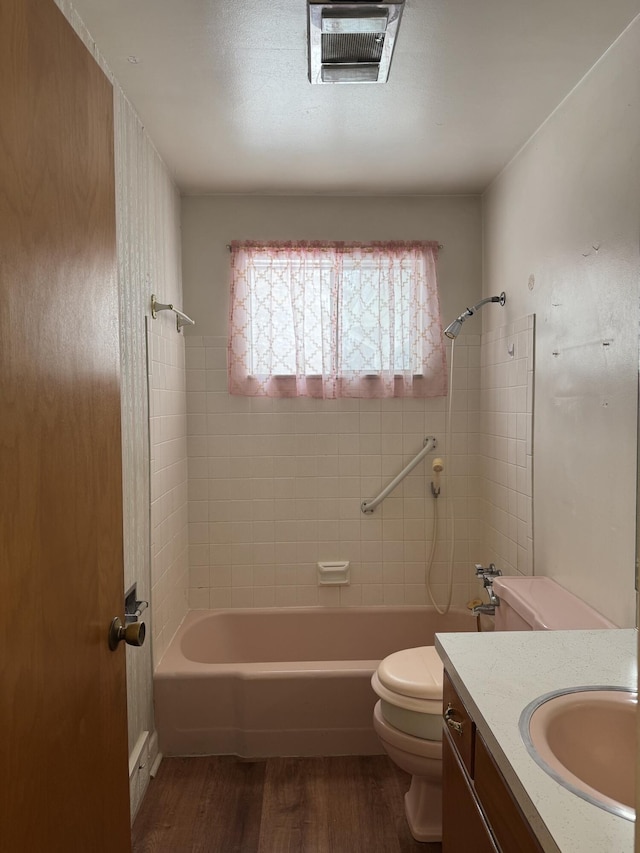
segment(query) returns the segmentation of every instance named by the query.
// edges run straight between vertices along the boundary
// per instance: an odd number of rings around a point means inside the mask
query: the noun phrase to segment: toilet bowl
[[[423,842],[433,842],[440,841],[442,836],[442,741],[435,741],[420,739],[394,728],[383,718],[379,700],[374,709],[373,726],[391,760],[399,767],[412,776],[411,784],[409,790],[405,795],[405,814],[412,836],[417,840]]]
[[[396,652],[384,659],[372,677],[372,688],[379,698],[374,710],[373,726],[385,750],[393,762],[412,776],[410,789],[405,796],[405,813],[412,836],[420,842],[440,841],[442,836],[442,801],[441,786],[443,665],[434,647],[426,646]],[[589,629],[614,627],[612,623],[550,579],[543,577],[518,578],[502,577],[495,580],[494,589],[501,603],[496,607],[496,630],[539,630],[580,628]]]
[[[372,677],[372,686],[379,699],[374,710],[373,726],[385,750],[393,762],[412,776],[410,790],[405,796],[405,814],[413,837],[420,842],[432,842],[441,840],[442,710],[443,666],[434,646],[426,646],[396,652],[384,659]]]

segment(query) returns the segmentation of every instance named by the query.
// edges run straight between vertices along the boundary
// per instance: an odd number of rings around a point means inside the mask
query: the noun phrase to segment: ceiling
[[[454,0],[406,0],[388,84],[310,85],[307,78],[306,0],[73,0],[75,6],[183,193],[391,194],[478,193],[484,189],[640,11],[640,0]]]

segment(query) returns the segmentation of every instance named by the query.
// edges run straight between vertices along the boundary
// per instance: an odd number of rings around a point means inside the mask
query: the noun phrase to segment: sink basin
[[[520,719],[520,731],[531,757],[561,785],[583,799],[597,806],[629,820],[635,820],[635,784],[637,692],[625,688],[604,686],[565,689],[541,696],[525,708]]]

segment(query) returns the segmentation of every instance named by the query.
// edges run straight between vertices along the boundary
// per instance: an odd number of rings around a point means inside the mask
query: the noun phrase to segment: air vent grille
[[[384,44],[384,33],[322,33],[322,63],[344,63],[375,62],[379,63],[382,57]]]
[[[375,2],[339,0],[339,2],[324,2],[320,0],[307,0],[308,6],[309,40],[309,79],[312,84],[333,83],[385,83],[388,77],[395,42],[405,0],[379,0]]]

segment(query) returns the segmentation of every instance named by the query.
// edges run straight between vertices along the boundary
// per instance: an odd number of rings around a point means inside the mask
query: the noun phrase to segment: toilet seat
[[[372,677],[372,688],[380,698],[380,708],[383,718],[395,729],[416,738],[439,741],[442,736],[442,703],[443,665],[433,645],[396,652],[384,659]]]
[[[380,682],[389,690],[396,694],[420,700],[428,700],[440,702],[442,698],[443,682],[443,665],[434,646],[424,646],[406,649],[394,653],[383,659],[378,667],[377,671]]]

